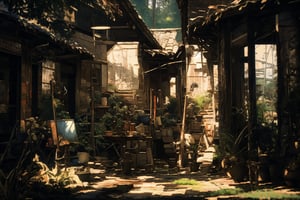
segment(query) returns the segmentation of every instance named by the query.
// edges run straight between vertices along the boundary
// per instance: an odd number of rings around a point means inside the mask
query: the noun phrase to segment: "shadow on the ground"
[[[245,198],[237,197],[239,192],[245,192],[270,189],[275,190],[288,190],[296,192],[300,192],[298,188],[288,188],[283,184],[275,185],[271,183],[261,183],[255,186],[254,186],[247,182],[236,183],[226,176],[226,174],[222,171],[214,172],[214,173],[207,171],[201,171],[190,173],[181,172],[175,173],[164,173],[152,172],[150,173],[135,171],[129,174],[125,174],[120,171],[110,171],[102,174],[92,174],[86,180],[88,184],[84,187],[79,187],[67,190],[67,192],[60,192],[56,193],[52,191],[50,196],[45,191],[44,193],[39,189],[41,195],[39,199],[62,199],[66,200],[71,199],[96,199],[100,200],[115,199],[144,199],[161,199],[165,200],[172,199],[210,199],[208,198],[217,199],[249,199]],[[141,183],[154,183],[158,186],[162,186],[163,190],[162,191],[166,193],[170,192],[170,196],[160,195],[153,194],[151,191],[147,193],[138,193],[127,196],[128,192],[134,190],[136,186]],[[223,190],[217,187],[212,190],[205,188],[205,184],[200,186],[200,190],[194,189],[188,185],[180,185],[173,182],[183,178],[195,180],[201,182],[207,182],[226,185]],[[99,183],[112,179],[118,183],[113,183],[104,187],[100,186],[96,187]],[[175,190],[182,189],[186,189],[183,195],[178,193],[172,194],[171,192]]]

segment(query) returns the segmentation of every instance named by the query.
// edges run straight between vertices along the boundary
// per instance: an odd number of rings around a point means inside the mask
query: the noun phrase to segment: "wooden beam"
[[[185,150],[184,148],[184,144],[185,138],[184,139],[185,131],[185,126],[186,114],[186,110],[188,97],[189,96],[185,95],[183,111],[182,121],[182,125],[180,135],[180,151],[179,153],[178,164],[181,169],[183,166],[183,158]]]
[[[238,44],[242,45],[246,43],[247,39],[247,33],[243,33],[237,36],[238,37],[233,38],[231,42],[232,42],[232,45],[240,45]]]
[[[26,44],[22,44],[22,50],[21,73],[21,88],[20,95],[21,93],[20,100],[20,120],[23,120],[31,116],[31,109],[32,89],[32,81],[31,54],[31,50]]]
[[[255,27],[253,22],[256,20],[254,18],[250,16],[248,19],[248,31],[247,29],[248,35],[247,39],[248,45],[248,60],[249,92],[249,111],[248,134],[248,157],[250,165],[249,166],[249,179],[251,184],[256,185],[258,184],[258,177],[256,171],[258,170],[253,169],[252,164],[252,163],[257,161],[258,157],[258,152],[254,134],[255,129],[257,125],[257,118],[256,95],[256,81],[255,58]]]

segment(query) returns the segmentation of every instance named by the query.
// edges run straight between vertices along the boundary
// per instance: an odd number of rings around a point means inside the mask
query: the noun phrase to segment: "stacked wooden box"
[[[165,154],[167,158],[167,162],[168,162],[170,168],[172,168],[176,167],[177,163],[177,156],[178,158],[176,147],[176,142],[174,138],[173,131],[173,129],[171,128],[163,128],[161,132],[164,149]]]
[[[126,145],[124,160],[127,160],[130,165],[130,168],[137,169],[147,169],[147,170],[153,166],[153,159],[151,145],[147,143],[151,141],[141,140],[134,140],[132,141],[128,141]]]

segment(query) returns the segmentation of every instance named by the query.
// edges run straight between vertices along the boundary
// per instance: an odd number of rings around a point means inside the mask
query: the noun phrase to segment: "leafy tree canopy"
[[[61,33],[65,33],[70,32],[71,28],[70,24],[69,24],[64,21],[65,11],[73,11],[77,9],[80,4],[87,4],[93,7],[103,10],[109,16],[113,19],[116,13],[120,14],[120,11],[117,5],[111,0],[0,0],[7,8],[9,12],[13,13],[19,16],[21,16],[30,20],[33,19],[37,20],[37,24],[38,23],[49,28],[53,30],[59,31]]]
[[[146,24],[151,28],[176,28],[180,27],[180,13],[177,5],[177,1],[173,0],[131,0],[131,2],[135,5],[136,9],[138,12],[142,17]]]

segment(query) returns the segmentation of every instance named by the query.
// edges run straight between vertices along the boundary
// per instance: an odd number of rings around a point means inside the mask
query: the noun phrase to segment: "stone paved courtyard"
[[[76,193],[76,199],[232,199],[240,199],[234,195],[226,196],[219,195],[218,197],[212,195],[212,192],[223,190],[233,190],[240,187],[249,187],[249,183],[236,183],[222,172],[211,173],[206,169],[201,169],[197,172],[193,172],[185,171],[184,169],[175,173],[159,172],[145,173],[136,171],[129,175],[124,175],[120,172],[112,172],[108,173],[101,170],[91,170],[91,177],[92,175],[90,182],[85,182],[85,187],[84,187]],[[281,193],[298,194],[300,200],[300,191],[294,191],[282,186],[271,186],[267,184],[265,185],[260,184],[259,188],[273,188],[277,192]],[[175,180],[191,180],[196,181],[196,184],[175,184]]]

